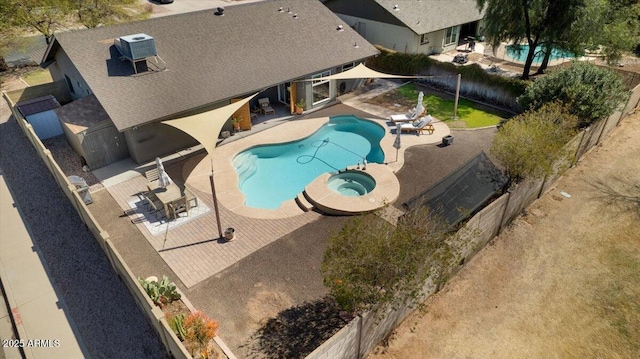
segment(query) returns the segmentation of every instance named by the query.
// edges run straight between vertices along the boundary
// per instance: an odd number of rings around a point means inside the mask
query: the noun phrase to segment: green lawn
[[[451,127],[457,127],[476,128],[488,126],[498,125],[503,118],[497,115],[489,113],[474,107],[474,102],[464,99],[459,99],[457,115],[458,119],[454,122],[461,121],[465,124],[458,127],[452,120],[454,109],[454,100],[446,100],[434,95],[425,95],[423,99],[423,104],[426,108],[429,114],[437,118],[446,122],[450,122]],[[414,101],[417,99],[418,93],[413,83],[398,88],[398,93],[407,100]]]
[[[25,82],[31,86],[52,82],[52,78],[48,69],[39,69],[27,73],[22,76],[22,78]]]

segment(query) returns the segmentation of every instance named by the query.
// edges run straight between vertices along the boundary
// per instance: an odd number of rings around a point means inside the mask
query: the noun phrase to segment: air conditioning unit
[[[115,45],[123,57],[131,61],[141,60],[149,57],[157,56],[157,51],[154,38],[150,36],[142,33],[131,35],[123,36],[115,40]]]

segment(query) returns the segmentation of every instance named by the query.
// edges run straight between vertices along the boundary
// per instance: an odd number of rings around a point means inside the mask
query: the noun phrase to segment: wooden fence
[[[169,327],[162,311],[153,303],[113,244],[107,232],[103,231],[101,227],[89,210],[74,185],[71,184],[49,151],[42,143],[35,133],[32,127],[14,107],[15,101],[23,101],[28,99],[45,95],[59,90],[60,84],[53,83],[44,85],[32,87],[25,89],[3,93],[12,111],[14,118],[41,158],[66,196],[74,207],[82,220],[107,256],[114,270],[132,294],[138,306],[143,312],[157,332],[169,355],[176,359],[191,359],[191,355]]]
[[[622,110],[616,112],[607,118],[599,121],[582,131],[565,145],[565,157],[556,164],[554,174],[541,179],[531,179],[523,181],[469,219],[459,233],[463,238],[464,247],[462,264],[467,262],[538,198],[551,189],[556,181],[570,166],[574,165],[591,149],[607,137],[614,128],[640,105],[640,84],[634,88],[628,101]],[[395,310],[384,310],[383,319],[374,320],[371,311],[355,318],[337,333],[305,358],[307,359],[351,358],[358,359],[367,356],[385,337],[386,339],[395,328],[412,310],[416,303],[412,303]],[[423,296],[420,301],[437,291],[438,287],[430,280],[423,287]],[[450,268],[453,274],[461,267]]]

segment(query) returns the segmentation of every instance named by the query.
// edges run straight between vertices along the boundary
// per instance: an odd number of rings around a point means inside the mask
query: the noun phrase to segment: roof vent
[[[214,13],[215,15],[220,16],[224,16],[224,9],[225,11],[224,7],[217,7],[215,12]]]
[[[395,4],[393,7],[394,10],[398,11],[399,9],[399,5]]]
[[[142,34],[123,36],[115,40],[115,46],[122,55],[122,56],[131,61],[135,61],[144,59],[148,57],[152,57],[157,55],[157,51],[154,38],[148,35],[140,33]]]
[[[338,25],[336,29],[338,31],[344,31],[343,27],[342,25]]]
[[[291,10],[290,9],[289,7],[287,10],[287,14],[292,14]]]
[[[354,43],[354,46],[353,47],[357,49],[358,47],[359,49],[359,45],[356,43],[358,42]]]
[[[293,15],[292,17],[295,19],[298,18],[298,14],[296,13],[294,14]]]
[[[278,10],[278,12],[284,12],[284,11],[283,7],[279,7]]]

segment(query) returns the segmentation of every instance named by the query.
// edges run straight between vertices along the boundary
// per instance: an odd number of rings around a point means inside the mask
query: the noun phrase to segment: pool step
[[[299,193],[296,198],[296,202],[301,209],[305,212],[308,212],[313,209],[313,206],[302,193]]]

